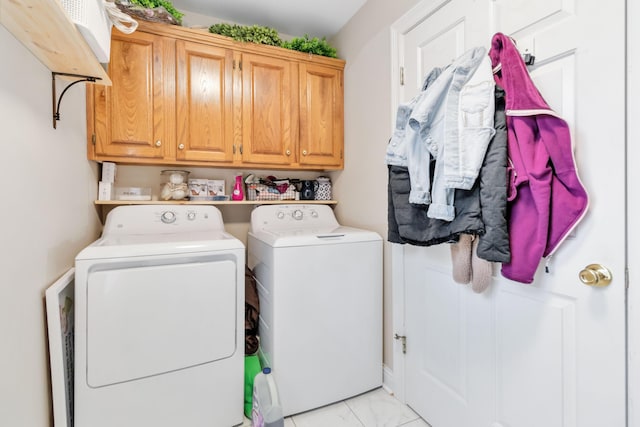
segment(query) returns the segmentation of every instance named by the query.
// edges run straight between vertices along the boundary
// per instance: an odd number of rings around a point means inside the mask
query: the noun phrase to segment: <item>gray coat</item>
[[[427,205],[417,205],[409,203],[410,182],[407,167],[389,165],[388,200],[388,240],[393,243],[410,244],[422,246],[429,246],[458,240],[460,234],[479,235],[477,254],[480,258],[493,262],[508,262],[510,258],[507,217],[507,139],[504,91],[496,86],[494,124],[496,132],[488,147],[478,179],[470,190],[455,190],[455,218],[450,222],[427,217]]]

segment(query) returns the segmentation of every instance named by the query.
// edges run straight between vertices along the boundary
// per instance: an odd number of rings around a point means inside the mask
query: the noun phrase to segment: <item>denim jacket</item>
[[[425,82],[426,88],[408,103],[401,105],[398,109],[396,128],[387,149],[387,165],[407,166],[411,180],[410,204],[429,204],[428,216],[450,221],[455,217],[454,204],[455,188],[470,189],[476,178],[488,144],[493,134],[493,81],[490,64],[484,48],[478,47],[468,51],[440,73],[437,68],[429,74]],[[436,159],[431,192],[431,156]]]

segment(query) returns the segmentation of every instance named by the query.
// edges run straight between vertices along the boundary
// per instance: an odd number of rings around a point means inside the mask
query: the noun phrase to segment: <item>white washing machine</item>
[[[248,265],[256,276],[260,301],[260,318],[259,331],[262,349],[276,381],[284,416],[302,412],[354,396],[380,386],[382,382],[382,238],[374,232],[342,226],[338,223],[331,208],[324,205],[301,205],[270,205],[257,207],[252,213],[250,231],[248,237]]]
[[[225,232],[220,210],[212,206],[146,205],[117,207],[108,214],[102,237],[79,253],[75,265],[75,400],[74,411],[76,427],[229,427],[243,422],[244,314],[244,279],[245,249],[242,242]]]

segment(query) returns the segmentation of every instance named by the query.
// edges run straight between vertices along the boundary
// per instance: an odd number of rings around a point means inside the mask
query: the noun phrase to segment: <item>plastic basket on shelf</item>
[[[285,192],[281,193],[274,187],[258,183],[247,184],[247,200],[252,201],[262,201],[295,200],[295,186],[290,184]]]

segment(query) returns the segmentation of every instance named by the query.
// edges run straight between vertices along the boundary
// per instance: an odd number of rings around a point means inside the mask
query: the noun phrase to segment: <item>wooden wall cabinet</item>
[[[137,159],[141,161],[160,161],[174,157],[175,149],[175,42],[169,38],[142,32],[136,32],[126,36],[114,30],[112,35],[111,52],[111,61],[109,65],[109,74],[112,80],[112,87],[96,86],[87,88],[89,102],[88,115],[88,134],[92,135],[90,157],[96,158]]]
[[[202,31],[160,24],[141,23],[138,30],[129,36],[113,31],[109,74],[113,83],[112,87],[87,87],[88,155],[90,159],[122,163],[287,169],[335,170],[343,168],[343,60],[312,56],[275,47],[240,43]]]

